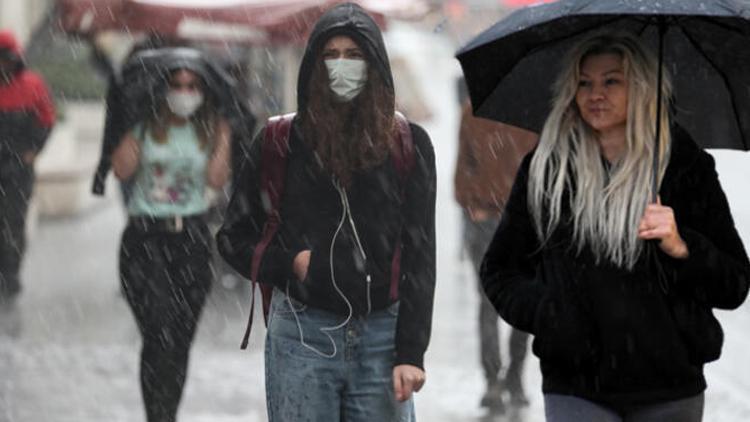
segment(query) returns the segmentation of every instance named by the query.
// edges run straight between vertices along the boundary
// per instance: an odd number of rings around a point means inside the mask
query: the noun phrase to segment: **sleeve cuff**
[[[420,353],[415,351],[407,350],[397,350],[395,362],[394,366],[406,364],[418,367],[424,371],[424,353]]]

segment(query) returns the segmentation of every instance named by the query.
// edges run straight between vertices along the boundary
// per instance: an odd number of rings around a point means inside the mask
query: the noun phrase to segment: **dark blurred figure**
[[[128,222],[122,237],[120,256],[120,273],[123,290],[134,315],[143,339],[140,371],[142,392],[148,422],[174,422],[185,383],[190,348],[213,277],[211,264],[212,238],[205,220],[209,207],[206,192],[207,188],[221,189],[229,179],[231,130],[228,120],[218,113],[220,98],[210,87],[210,66],[204,56],[192,49],[147,50],[132,59],[137,69],[143,57],[163,58],[158,74],[152,79],[159,83],[148,90],[154,97],[153,111],[128,129],[112,153],[111,162],[115,176],[122,181],[130,181],[132,189],[127,204]],[[122,85],[123,90],[138,89],[137,85]]]
[[[243,54],[234,53],[216,56],[211,56],[215,61],[231,77],[236,81],[237,101],[243,102],[243,107],[238,107],[230,117],[229,122],[232,130],[231,145],[231,169],[232,179],[220,190],[215,191],[216,195],[212,198],[211,205],[207,220],[211,232],[215,233],[222,225],[229,202],[231,192],[249,157],[249,152],[254,138],[257,119],[251,111],[250,102],[251,92],[247,84],[248,78],[248,67]],[[251,284],[245,282],[241,275],[234,270],[221,256],[215,247],[213,263],[217,282],[226,290],[235,290],[237,294],[244,295]]]
[[[17,296],[21,289],[19,277],[21,263],[25,249],[25,227],[28,204],[32,194],[34,179],[34,161],[47,140],[55,120],[55,109],[46,84],[39,75],[27,69],[24,63],[20,46],[12,33],[8,31],[0,31],[0,303]]]
[[[498,224],[522,158],[533,148],[536,142],[536,135],[521,129],[473,116],[470,103],[467,99],[463,103],[459,137],[459,149],[455,175],[455,198],[464,210],[464,245],[474,268],[478,272],[483,257]],[[480,352],[487,388],[480,404],[493,410],[501,410],[505,407],[503,394],[506,390],[510,395],[511,405],[524,406],[528,404],[522,384],[522,370],[527,351],[528,334],[512,328],[509,347],[510,361],[502,381],[498,378],[502,365],[499,341],[499,329],[497,312],[487,298],[477,280],[480,297],[479,320]]]

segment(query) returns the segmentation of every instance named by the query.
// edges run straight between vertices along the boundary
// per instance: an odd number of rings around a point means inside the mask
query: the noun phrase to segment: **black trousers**
[[[123,290],[137,322],[142,338],[140,377],[142,393],[148,422],[171,422],[175,421],[186,377],[190,347],[193,340],[200,314],[211,286],[211,238],[205,223],[200,219],[190,219],[180,233],[169,233],[160,228],[152,229],[130,223],[123,233],[120,254],[120,273]]]
[[[19,277],[21,263],[26,247],[25,229],[28,206],[32,192],[34,180],[33,167],[25,164],[14,156],[0,156],[0,298],[11,296],[19,292],[21,287]]]

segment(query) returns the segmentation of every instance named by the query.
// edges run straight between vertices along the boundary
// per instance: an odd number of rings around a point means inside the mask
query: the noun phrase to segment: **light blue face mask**
[[[329,59],[324,61],[327,68],[330,81],[330,87],[340,100],[345,102],[350,101],[358,95],[364,87],[367,80],[367,65],[366,61],[359,59],[347,59],[342,58],[338,59]]]

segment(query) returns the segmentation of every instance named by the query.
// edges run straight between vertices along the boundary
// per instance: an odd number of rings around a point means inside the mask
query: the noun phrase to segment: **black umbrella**
[[[457,53],[467,82],[475,114],[481,116],[539,132],[550,110],[553,83],[561,68],[561,60],[572,45],[593,31],[604,30],[627,31],[637,34],[642,41],[657,52],[672,77],[675,104],[674,116],[678,124],[687,130],[704,148],[725,148],[750,150],[750,3],[731,0],[561,0],[556,2],[519,9],[478,36]]]
[[[104,193],[104,182],[111,164],[109,158],[124,134],[137,123],[146,119],[157,112],[161,100],[165,97],[171,73],[178,69],[191,70],[200,76],[203,81],[207,98],[217,109],[219,113],[229,120],[233,133],[233,140],[249,138],[255,124],[255,120],[235,87],[236,83],[234,79],[206,55],[199,50],[180,47],[143,50],[131,57],[124,66],[119,80],[110,86],[107,96],[107,111],[101,157],[94,181],[92,192],[99,194]]]

